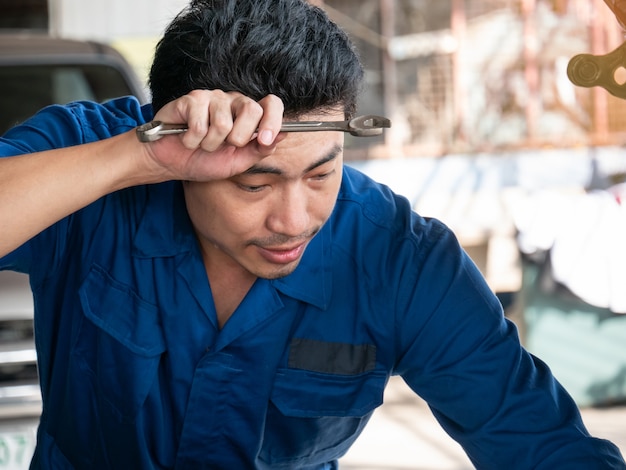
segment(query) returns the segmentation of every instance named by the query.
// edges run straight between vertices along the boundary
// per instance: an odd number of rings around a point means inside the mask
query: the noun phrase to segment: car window
[[[35,113],[40,109],[48,105],[58,103],[65,103],[77,100],[88,100],[101,102],[115,97],[132,94],[125,78],[118,70],[108,65],[96,64],[60,65],[24,65],[0,66],[0,107],[3,111],[0,115],[0,135],[13,126],[21,122]]]

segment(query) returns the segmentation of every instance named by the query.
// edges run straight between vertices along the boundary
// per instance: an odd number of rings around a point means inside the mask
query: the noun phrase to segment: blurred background
[[[622,202],[626,196],[626,102],[601,87],[576,87],[568,77],[568,63],[579,54],[605,55],[619,50],[625,39],[624,29],[609,6],[620,2],[591,0],[309,0],[323,9],[353,37],[366,69],[366,87],[360,105],[359,113],[387,115],[394,125],[381,137],[347,140],[346,161],[408,198],[420,214],[441,219],[453,229],[500,299],[508,317],[517,324],[524,346],[547,362],[583,410],[586,423],[596,435],[610,438],[626,451],[626,217]],[[120,54],[133,75],[128,92],[149,100],[145,82],[155,44],[171,18],[188,3],[182,0],[0,0],[0,89],[8,90],[17,75],[3,72],[16,64],[15,37],[65,38],[108,46]],[[425,405],[406,391],[401,381],[392,380],[387,400],[344,463],[345,468],[417,468],[416,457],[429,469],[472,468],[458,447],[438,429]],[[0,330],[0,399],[13,406],[18,366],[33,360],[32,352],[16,359],[15,348],[3,348],[14,355],[2,355],[2,345],[15,337],[14,318],[29,319],[31,310],[24,279],[0,278],[0,315],[10,319]],[[22,461],[32,445],[31,427],[18,413],[10,414],[0,432],[0,468],[24,468]],[[606,72],[619,87],[626,84],[626,52],[618,54]],[[6,93],[13,99],[32,94],[23,89]],[[2,114],[16,107],[0,97]]]

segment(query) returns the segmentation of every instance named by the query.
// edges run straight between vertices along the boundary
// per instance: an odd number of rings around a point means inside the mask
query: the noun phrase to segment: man
[[[447,227],[411,212],[408,202],[341,163],[344,138],[340,132],[279,133],[282,120],[336,120],[353,115],[362,76],[360,63],[344,33],[304,0],[196,0],[171,24],[157,48],[151,75],[153,109],[126,97],[103,105],[84,103],[49,108],[7,133],[0,146],[0,181],[0,267],[29,273],[35,299],[35,332],[44,405],[32,468],[332,469],[361,432],[373,410],[380,405],[388,376],[400,373],[413,390],[427,400],[444,429],[461,444],[478,468],[626,468],[615,445],[588,436],[575,405],[544,364],[521,349],[514,327],[504,319],[499,304]],[[152,119],[189,125],[187,133],[146,144],[138,141],[133,128]]]

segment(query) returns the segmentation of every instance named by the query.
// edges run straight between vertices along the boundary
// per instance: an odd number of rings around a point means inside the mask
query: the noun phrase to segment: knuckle
[[[232,120],[223,115],[217,115],[212,118],[210,124],[210,128],[214,131],[221,135],[225,135],[231,132],[232,126]]]
[[[206,134],[207,130],[208,127],[206,122],[202,120],[198,119],[194,119],[196,120],[193,120],[187,124],[188,130],[191,134],[201,135]]]
[[[173,108],[175,111],[181,114],[185,114],[191,106],[194,101],[190,95],[185,95],[172,102]]]
[[[209,101],[211,96],[206,93],[206,90],[193,90],[183,97],[181,98],[184,100],[188,107],[192,107],[194,105],[200,105]]]
[[[269,94],[260,101],[260,103],[267,105],[284,109],[284,104],[282,100],[277,96],[273,94]]]
[[[261,117],[263,113],[263,109],[261,105],[252,99],[246,97],[242,97],[237,101],[238,114],[245,114],[254,117]]]
[[[195,89],[191,91],[185,96],[196,98],[197,97],[202,97],[206,92],[206,90],[203,90]]]

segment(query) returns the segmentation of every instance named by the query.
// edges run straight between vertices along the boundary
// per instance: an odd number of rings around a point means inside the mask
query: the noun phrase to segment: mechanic
[[[480,469],[625,469],[626,465],[614,444],[588,435],[576,405],[544,364],[521,347],[515,327],[504,318],[501,306],[451,232],[441,223],[412,212],[408,201],[343,164],[343,132],[280,133],[283,120],[341,120],[354,115],[364,72],[349,38],[318,9],[301,0],[195,0],[171,24],[158,44],[150,77],[153,105],[143,107],[127,96],[104,104],[84,102],[48,107],[0,139],[0,173],[0,268],[29,273],[35,301],[35,332],[43,405],[32,469],[334,469],[381,402],[389,375],[398,375],[430,405],[437,419]],[[139,142],[134,128],[153,119],[189,125],[187,132],[150,143]]]

